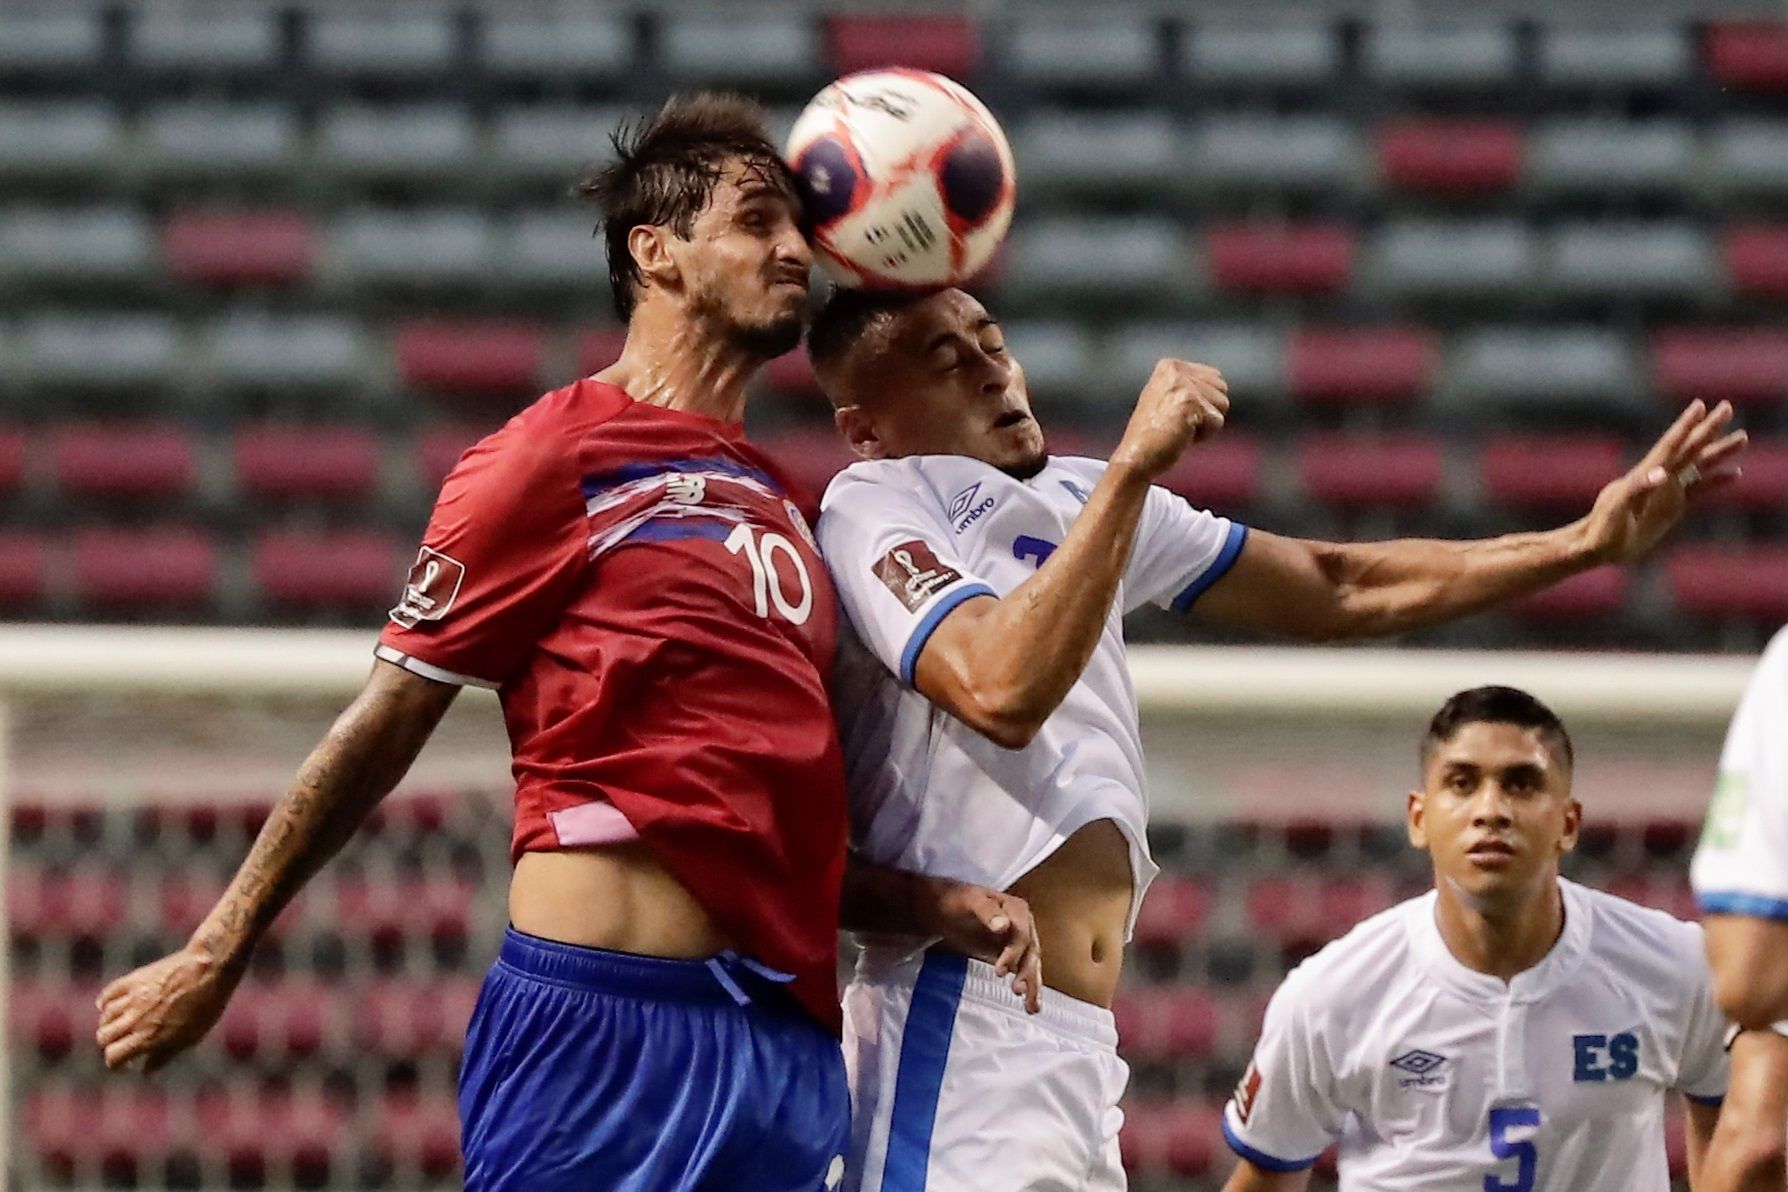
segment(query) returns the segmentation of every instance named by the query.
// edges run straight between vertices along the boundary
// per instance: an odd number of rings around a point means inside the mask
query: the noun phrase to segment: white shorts
[[[1129,1067],[1116,1053],[1116,1032],[1111,1012],[1046,988],[1040,1014],[1031,1015],[991,966],[943,951],[893,953],[866,950],[844,998],[844,1048],[853,1101],[853,1122],[845,1188],[851,1192],[1115,1192],[1126,1187],[1117,1140],[1124,1114],[1117,1106],[1128,1082]]]

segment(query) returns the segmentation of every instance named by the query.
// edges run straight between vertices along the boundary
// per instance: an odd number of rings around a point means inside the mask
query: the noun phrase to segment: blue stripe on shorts
[[[935,950],[928,953],[915,984],[901,1045],[881,1192],[924,1192],[937,1107],[968,964],[967,957]]]

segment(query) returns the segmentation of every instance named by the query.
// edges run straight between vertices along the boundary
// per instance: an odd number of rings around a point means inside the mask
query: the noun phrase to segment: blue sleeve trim
[[[926,1188],[932,1137],[956,1016],[966,978],[967,958],[937,951],[929,952],[914,984],[900,1048],[882,1182],[883,1192],[922,1192]]]
[[[1226,1142],[1235,1153],[1262,1170],[1275,1173],[1287,1173],[1306,1170],[1315,1164],[1320,1154],[1301,1161],[1290,1161],[1277,1158],[1260,1151],[1244,1143],[1235,1133],[1225,1112],[1222,1119],[1222,1129]]]
[[[1186,612],[1198,598],[1229,571],[1240,554],[1247,539],[1248,527],[1240,522],[1232,522],[1225,541],[1216,558],[1208,568],[1190,583],[1170,604],[1172,611],[1179,613]]]
[[[923,647],[945,617],[965,600],[979,596],[994,596],[993,590],[984,583],[976,582],[967,584],[944,596],[927,612],[909,636],[901,655],[899,671],[901,681],[909,686],[913,685],[917,662]]]
[[[1740,915],[1788,923],[1788,900],[1752,893],[1736,891],[1716,891],[1697,894],[1697,900],[1703,914],[1717,914]]]
[[[1724,1095],[1705,1096],[1685,1092],[1684,1096],[1690,1101],[1703,1106],[1717,1108],[1723,1106]]]

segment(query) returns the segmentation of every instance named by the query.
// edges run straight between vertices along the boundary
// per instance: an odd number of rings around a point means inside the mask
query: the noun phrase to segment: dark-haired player
[[[403,774],[462,684],[498,689],[512,745],[517,792],[508,932],[470,1024],[460,1088],[467,1187],[484,1190],[822,1189],[841,1180],[848,1104],[837,1040],[836,941],[846,857],[843,776],[827,692],[836,620],[834,596],[803,515],[778,470],[741,435],[747,381],[764,362],[796,345],[804,325],[810,260],[791,180],[750,102],[708,94],[670,102],[653,120],[615,140],[620,157],[582,188],[601,205],[616,307],[629,328],[621,358],[596,375],[548,394],[465,454],[445,483],[408,583],[379,642],[372,676],[276,807],[231,886],[185,948],[114,983],[102,994],[99,1040],[113,1068],[140,1056],[153,1068],[198,1039],[217,1020],[261,931]],[[866,867],[850,891],[869,926],[909,920],[1035,976],[1021,900]]]
[[[850,1168],[864,1189],[901,1189],[922,1178],[933,1192],[1123,1187],[1117,1135],[1128,1069],[1116,1052],[1111,1010],[1130,927],[1153,874],[1138,714],[1126,664],[1121,615],[1150,603],[1214,623],[1310,639],[1357,637],[1434,625],[1504,603],[1595,564],[1640,557],[1681,518],[1690,497],[1726,482],[1744,435],[1723,433],[1732,411],[1692,405],[1632,472],[1608,485],[1585,518],[1558,530],[1473,541],[1314,542],[1271,535],[1197,509],[1152,482],[1191,444],[1222,428],[1228,391],[1214,369],[1173,360],[1156,367],[1109,462],[1051,456],[997,322],[967,293],[948,290],[919,297],[839,293],[814,321],[809,348],[844,433],[861,459],[832,482],[818,537],[850,621],[871,655],[848,651],[837,688],[858,849],[874,860],[1022,894],[1050,953],[1042,1015],[1016,1016],[993,971],[942,946],[884,939],[867,948],[846,996],[846,1047],[856,1105]]]
[[[1582,810],[1571,794],[1572,748],[1564,727],[1544,705],[1520,690],[1488,686],[1455,695],[1435,714],[1421,748],[1421,787],[1407,796],[1407,826],[1411,844],[1430,852],[1435,890],[1370,918],[1293,970],[1273,998],[1253,1060],[1225,1113],[1224,1132],[1242,1158],[1225,1192],[1303,1189],[1316,1156],[1339,1139],[1341,1189],[1485,1192],[1666,1192],[1671,1187],[1663,1133],[1667,1093],[1687,1095],[1691,1184],[1712,1134],[1727,1079],[1723,1018],[1715,1003],[1699,926],[1560,879],[1559,858],[1575,846]]]

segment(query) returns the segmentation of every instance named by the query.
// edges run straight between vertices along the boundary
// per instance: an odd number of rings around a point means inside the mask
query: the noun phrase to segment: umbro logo
[[[1398,1080],[1399,1087],[1426,1086],[1436,1085],[1444,1082],[1446,1076],[1435,1074],[1447,1061],[1446,1057],[1420,1049],[1413,1049],[1389,1061],[1390,1066],[1409,1075]]]
[[[960,492],[952,499],[949,510],[950,517],[953,521],[965,514],[975,501],[980,487],[980,482],[976,482]]]
[[[955,532],[959,534],[992,509],[996,499],[990,495],[984,499],[978,499],[981,482],[976,482],[954,496],[950,502],[949,513]]]

